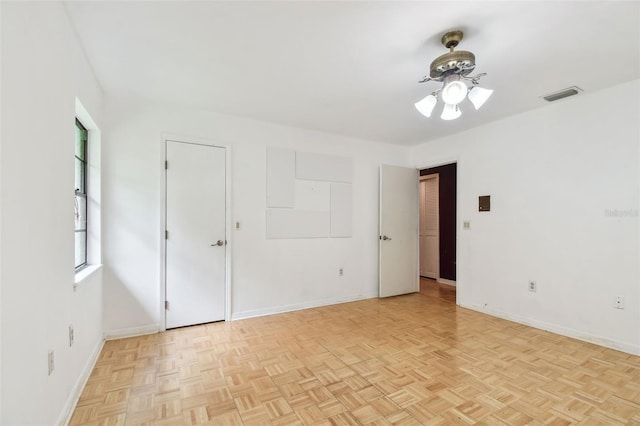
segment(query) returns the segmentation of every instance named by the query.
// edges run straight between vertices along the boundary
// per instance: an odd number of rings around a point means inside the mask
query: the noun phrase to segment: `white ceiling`
[[[640,1],[468,1],[354,1],[214,1],[66,2],[67,9],[99,81],[106,93],[182,104],[297,127],[410,146],[547,104],[540,96],[575,84],[587,93],[640,77]],[[439,42],[441,35],[449,29],[463,29],[466,35],[457,50],[470,50],[476,54],[476,72],[487,72],[480,86],[496,89],[492,97],[479,112],[466,100],[461,118],[449,122],[420,116],[412,104],[437,88],[439,83],[417,83],[428,71],[431,60],[447,51]]]

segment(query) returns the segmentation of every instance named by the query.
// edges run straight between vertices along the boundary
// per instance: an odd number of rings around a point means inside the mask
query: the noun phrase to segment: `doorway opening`
[[[420,184],[419,188],[420,206],[420,241],[419,245],[420,273],[420,285],[421,291],[433,292],[435,288],[440,288],[448,300],[452,297],[455,302],[456,268],[456,260],[457,220],[456,216],[457,206],[457,164],[454,163],[420,170]]]

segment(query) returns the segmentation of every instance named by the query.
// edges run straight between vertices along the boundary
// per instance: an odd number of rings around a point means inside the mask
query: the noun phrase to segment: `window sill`
[[[101,263],[96,265],[89,265],[76,273],[75,274],[74,285],[74,289],[85,281],[91,276],[98,272],[102,267]]]

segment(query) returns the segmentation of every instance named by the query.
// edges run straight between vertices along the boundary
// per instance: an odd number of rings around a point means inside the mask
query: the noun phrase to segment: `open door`
[[[380,224],[379,247],[379,297],[386,297],[419,291],[418,264],[418,236],[419,214],[418,191],[419,173],[416,169],[385,165],[381,165],[380,172]]]
[[[420,234],[419,238],[420,250],[420,276],[435,279],[439,278],[440,249],[439,234],[439,174],[434,174],[420,177]]]

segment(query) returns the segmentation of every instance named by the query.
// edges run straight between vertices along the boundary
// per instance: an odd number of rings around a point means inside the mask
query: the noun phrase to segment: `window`
[[[74,289],[81,284],[99,281],[95,273],[101,269],[102,258],[101,235],[101,162],[100,158],[101,132],[95,121],[78,98],[75,99],[75,113],[74,170],[75,181],[74,186],[74,219],[75,223],[74,236],[74,264],[75,268],[74,281]]]
[[[75,208],[74,214],[75,218],[75,270],[77,271],[87,266],[87,181],[87,149],[88,131],[79,120],[76,119],[75,140]]]

